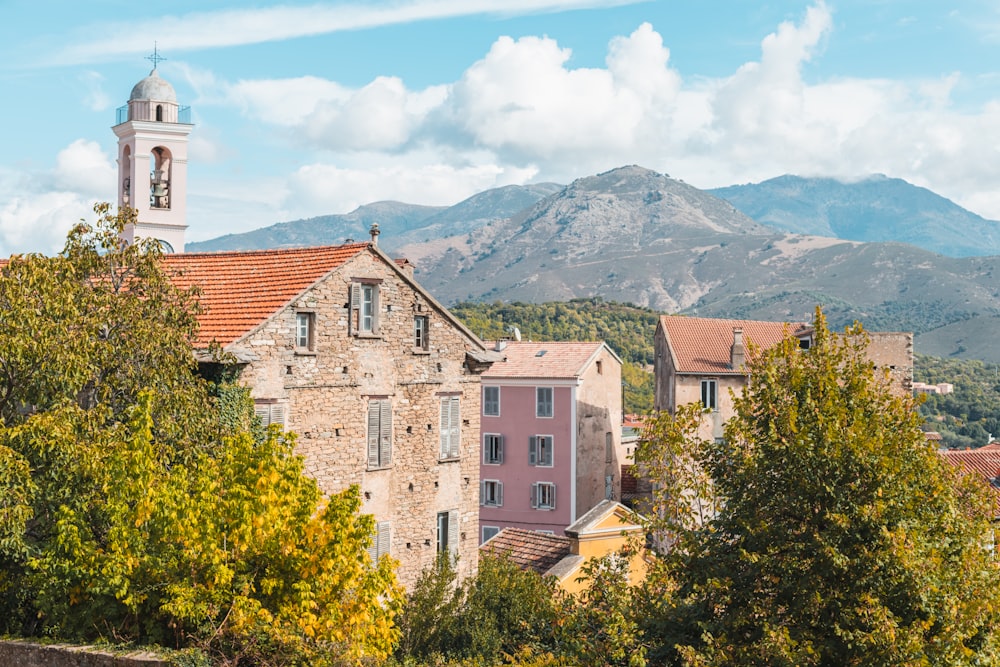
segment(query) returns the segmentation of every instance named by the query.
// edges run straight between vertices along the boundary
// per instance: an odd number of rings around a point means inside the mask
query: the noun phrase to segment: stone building
[[[673,315],[660,316],[654,338],[655,408],[673,413],[679,406],[700,401],[706,408],[699,436],[706,439],[723,438],[723,425],[735,414],[731,395],[740,396],[748,378],[744,369],[748,343],[759,349],[771,348],[788,335],[798,338],[800,347],[806,351],[811,344],[813,330],[810,324],[689,317]],[[909,393],[912,389],[913,355],[913,334],[900,332],[866,332],[869,342],[866,353],[877,369],[888,373],[890,390],[900,394]]]
[[[363,512],[374,514],[379,527],[372,555],[388,554],[399,561],[398,576],[406,587],[412,586],[421,570],[431,565],[441,550],[457,555],[460,576],[475,571],[478,545],[480,376],[496,355],[416,283],[405,264],[393,260],[378,249],[374,232],[371,242],[336,246],[262,251],[167,255],[163,260],[176,286],[201,288],[200,336],[195,347],[205,349],[213,340],[240,362],[242,382],[250,388],[260,418],[298,434],[297,451],[304,457],[306,470],[328,495],[358,484],[363,496]]]

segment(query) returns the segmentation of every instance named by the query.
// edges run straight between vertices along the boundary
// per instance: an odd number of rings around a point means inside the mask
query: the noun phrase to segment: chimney
[[[744,365],[745,359],[745,350],[743,340],[743,335],[742,328],[738,327],[733,327],[733,343],[731,349],[731,368],[735,370],[739,369]]]
[[[500,339],[495,342],[494,350],[498,352],[503,351],[507,346],[507,340]]]
[[[378,237],[380,233],[379,227],[377,223],[373,223],[369,231],[371,238],[371,244],[376,247],[378,242]]]

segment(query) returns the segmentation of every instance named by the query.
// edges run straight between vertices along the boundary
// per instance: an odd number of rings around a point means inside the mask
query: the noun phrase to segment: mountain
[[[544,183],[525,186],[506,186],[477,194],[451,207],[429,207],[390,201],[378,202],[362,206],[347,214],[328,215],[282,223],[245,233],[228,235],[205,241],[186,244],[189,252],[260,249],[299,246],[340,244],[349,238],[360,240],[367,238],[369,229],[373,223],[378,223],[381,233],[380,244],[389,251],[404,243],[467,232],[492,220],[511,216],[563,187],[555,184]]]
[[[1000,360],[994,333],[1000,323],[1000,258],[948,258],[902,243],[865,243],[781,232],[759,224],[725,201],[666,176],[637,167],[625,167],[577,181],[513,218],[497,221],[466,234],[403,246],[400,251],[417,266],[417,279],[443,302],[496,300],[540,302],[595,296],[669,312],[751,319],[809,319],[816,304],[823,304],[832,326],[842,326],[858,319],[872,330],[908,330],[917,333],[917,351],[926,354]]]
[[[730,202],[738,209],[759,222],[782,231],[860,241],[891,241],[907,243],[934,252],[954,257],[1000,255],[1000,222],[985,219],[926,189],[912,185],[900,179],[877,175],[855,182],[844,182],[828,178],[807,178],[785,175],[756,184],[738,185],[707,191]]]

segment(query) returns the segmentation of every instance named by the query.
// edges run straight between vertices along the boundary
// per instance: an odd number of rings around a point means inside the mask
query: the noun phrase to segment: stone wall
[[[0,641],[0,665],[23,667],[168,667],[171,663],[148,653],[133,653],[126,655],[118,655],[86,646],[44,645],[18,641]]]
[[[466,352],[483,346],[455,325],[449,314],[430,300],[375,251],[361,253],[311,288],[252,334],[228,347],[255,359],[241,375],[256,400],[272,400],[285,407],[286,428],[298,434],[297,451],[304,456],[307,473],[315,477],[324,493],[335,493],[355,484],[362,488],[363,511],[391,524],[390,555],[399,561],[398,575],[404,586],[412,586],[421,571],[435,562],[437,547],[437,513],[457,510],[460,517],[459,573],[463,576],[475,571],[478,551],[478,524],[480,377],[466,366]],[[368,404],[371,399],[389,400],[392,411],[392,452],[390,465],[369,468],[367,448]],[[353,335],[349,321],[351,284],[360,278],[378,285],[378,330],[372,335]],[[460,397],[461,441],[459,458],[441,460],[441,400],[455,396]],[[314,322],[312,350],[295,349],[296,312],[311,312]],[[428,349],[414,349],[414,316],[428,317]]]

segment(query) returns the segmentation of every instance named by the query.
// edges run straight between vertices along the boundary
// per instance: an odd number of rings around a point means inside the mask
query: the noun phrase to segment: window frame
[[[495,479],[485,479],[480,481],[480,506],[485,507],[503,507],[503,481]]]
[[[414,315],[414,322],[413,352],[418,354],[422,353],[426,353],[430,351],[429,342],[429,336],[430,318],[426,315]]]
[[[349,332],[352,336],[364,338],[380,338],[381,279],[369,278],[353,278],[350,285],[349,296]],[[366,305],[370,311],[366,314]]]
[[[701,403],[704,410],[714,412],[719,411],[718,402],[718,379],[702,379],[700,384],[701,394]],[[706,397],[710,400],[706,403]]]
[[[532,509],[547,511],[554,511],[556,508],[556,484],[553,482],[536,482],[531,485],[531,505]],[[543,494],[543,489],[546,497],[544,503],[542,498]]]
[[[311,310],[295,310],[294,344],[295,352],[300,354],[305,353],[315,353],[315,325],[316,321],[315,312]],[[305,336],[305,344],[303,344],[302,327],[304,321],[306,329]]]
[[[499,385],[483,385],[483,416],[494,417],[499,417],[501,413],[501,406],[500,402],[501,398],[501,389]],[[487,399],[487,390],[495,390],[496,394],[495,405],[495,413],[487,412],[487,406],[495,402]]]
[[[436,521],[437,553],[442,553],[447,552],[453,556],[457,555],[459,546],[459,541],[458,510],[447,510],[445,511],[439,511],[436,516]]]
[[[504,458],[504,438],[503,434],[495,433],[483,433],[483,465],[502,465]]]
[[[529,466],[548,468],[554,467],[554,436],[545,434],[536,434],[529,437]],[[548,444],[548,463],[544,462],[544,458],[542,455],[545,450],[543,448],[546,440]]]
[[[550,386],[545,387],[536,387],[535,407],[536,413],[536,418],[554,418],[554,388]],[[548,400],[544,402],[541,398],[544,392],[547,392]],[[548,414],[543,414],[542,408],[547,405],[548,410]]]

